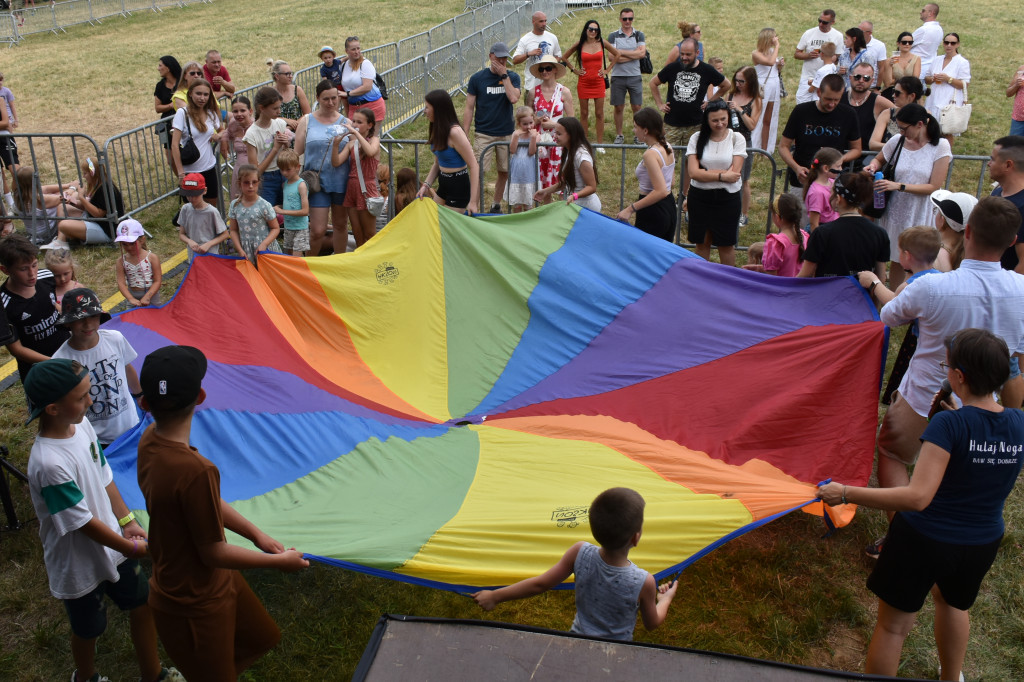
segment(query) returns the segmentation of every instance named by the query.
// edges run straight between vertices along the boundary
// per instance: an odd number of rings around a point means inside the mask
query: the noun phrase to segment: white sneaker
[[[965,682],[965,680],[962,670],[959,675],[959,682]],[[942,673],[941,666],[939,666],[939,670],[938,672],[940,679]]]
[[[620,134],[616,136],[614,140],[614,144],[623,144],[624,142],[624,135]]]
[[[57,239],[55,239],[47,244],[40,246],[40,250],[61,249],[70,249],[68,242]]]
[[[607,153],[606,152],[604,148],[602,147],[595,147],[596,153],[603,154]]]

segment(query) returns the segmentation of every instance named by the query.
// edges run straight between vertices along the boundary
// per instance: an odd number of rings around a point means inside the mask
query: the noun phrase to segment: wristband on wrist
[[[846,496],[847,487],[848,486],[844,485],[842,490],[841,501],[843,505],[848,504]]]
[[[722,172],[719,172],[718,177],[718,181],[721,182],[722,180]]]
[[[134,557],[137,553],[137,541],[133,536],[132,541],[133,547],[130,556]]]
[[[578,193],[576,192],[575,191],[572,195],[573,201],[576,201],[578,198]]]
[[[125,517],[118,519],[119,526],[123,528],[130,523],[136,519],[133,512],[129,511],[129,513]]]
[[[871,284],[868,289],[868,294],[872,294],[876,286],[880,285],[880,280],[875,279]]]

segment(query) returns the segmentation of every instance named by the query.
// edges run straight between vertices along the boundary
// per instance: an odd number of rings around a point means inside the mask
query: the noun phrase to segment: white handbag
[[[963,133],[967,130],[972,110],[972,106],[968,101],[967,83],[965,81],[963,90],[964,90],[963,104],[957,105],[954,100],[940,109],[940,118],[939,123],[942,135],[955,135]]]
[[[388,200],[382,196],[369,196],[367,190],[359,158],[359,143],[357,139],[353,149],[354,156],[360,188],[367,206],[367,210],[375,217],[379,217],[385,209]]]

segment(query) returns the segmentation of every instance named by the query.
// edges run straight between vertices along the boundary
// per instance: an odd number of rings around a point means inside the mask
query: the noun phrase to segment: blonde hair
[[[836,52],[836,45],[830,42],[826,42],[821,45],[820,49],[820,53],[821,57],[826,57],[830,58],[835,56]]]
[[[274,77],[277,73],[280,66],[289,64],[288,62],[283,60],[276,60],[268,58],[265,62],[269,69],[270,76],[272,81],[274,80]]]
[[[77,278],[76,270],[77,265],[69,249],[63,248],[51,249],[47,251],[44,257],[44,263],[47,269],[51,270],[55,267],[67,265],[71,267],[72,271],[72,281]]]
[[[376,173],[379,190],[382,196],[388,197],[390,189],[389,185],[391,177],[391,170],[387,164],[379,164]]]
[[[724,66],[724,60],[720,57],[710,57],[708,60],[708,64],[714,66],[720,64]]]
[[[765,54],[770,54],[774,47],[772,43],[774,38],[777,36],[774,28],[767,27],[762,29],[758,35],[757,44],[757,50]]]
[[[535,113],[532,107],[523,105],[518,107],[515,112],[514,118],[517,129],[521,120],[527,116],[533,116]]]
[[[285,148],[280,151],[277,157],[277,165],[282,170],[288,170],[299,166],[299,155],[292,149]]]

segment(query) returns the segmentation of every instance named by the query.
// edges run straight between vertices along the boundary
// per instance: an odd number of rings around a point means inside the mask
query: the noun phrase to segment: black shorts
[[[703,189],[691,185],[687,203],[687,210],[689,217],[687,236],[689,241],[694,244],[702,244],[707,233],[711,233],[711,244],[720,247],[736,246],[738,239],[738,226],[741,210],[741,192],[730,193],[725,189]]]
[[[118,566],[119,578],[117,582],[104,581],[91,592],[77,599],[63,600],[73,633],[83,639],[95,639],[104,632],[107,624],[104,595],[108,597],[123,611],[129,611],[146,604],[148,600],[149,590],[148,579],[142,571],[138,561],[133,559],[127,559]]]
[[[467,207],[470,201],[471,193],[470,175],[468,167],[452,173],[441,172],[439,176],[437,194],[444,202],[446,206],[454,208],[463,209]]]
[[[0,137],[0,161],[5,168],[9,168],[20,165],[16,140],[9,135],[4,135]]]
[[[918,532],[898,512],[891,523],[883,548],[876,565],[867,581],[867,588],[889,605],[904,612],[915,613],[919,611],[933,586],[938,586],[943,598],[950,606],[962,610],[968,610],[975,601],[982,581],[995,558],[1002,539],[983,545],[963,545],[936,541]]]

